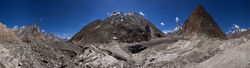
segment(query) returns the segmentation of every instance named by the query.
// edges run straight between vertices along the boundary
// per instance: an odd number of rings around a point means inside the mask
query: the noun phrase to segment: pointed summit
[[[183,26],[183,29],[182,34],[187,37],[189,38],[196,37],[204,36],[204,35],[209,37],[210,39],[210,37],[223,39],[227,39],[225,34],[224,33],[220,28],[219,26],[205,9],[206,8],[204,8],[200,5],[198,5],[198,6],[191,14],[188,19],[189,20],[186,20]]]
[[[203,18],[209,19],[210,21],[214,21],[212,17],[206,10],[203,6],[199,4],[195,10],[194,10],[190,16],[191,19],[192,17],[196,19],[200,19],[201,20]]]
[[[199,4],[195,10],[195,11],[198,10],[202,10],[206,11],[204,7],[200,4]]]
[[[28,42],[34,40],[34,39],[45,40],[45,39],[40,29],[40,27],[34,24],[32,24],[32,25],[27,27],[25,26],[24,26],[21,28],[15,31],[16,35],[22,40],[25,42]]]
[[[121,12],[115,11],[109,16],[113,16],[122,15],[124,14]]]

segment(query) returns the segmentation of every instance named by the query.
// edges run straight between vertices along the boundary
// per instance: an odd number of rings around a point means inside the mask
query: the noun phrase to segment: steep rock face
[[[74,42],[87,43],[107,43],[113,41],[111,40],[116,40],[120,42],[132,43],[135,42],[148,41],[155,38],[164,37],[165,35],[150,22],[144,18],[140,15],[134,12],[129,12],[125,14],[124,14],[120,12],[114,12],[107,18],[102,21],[103,20],[97,20],[91,23],[86,26],[79,32],[70,39],[70,41]]]
[[[201,5],[197,5],[199,6],[194,10],[186,21],[183,26],[183,29],[182,34],[183,34],[187,37],[191,38],[192,37],[198,37],[204,35],[208,36],[209,37],[224,39],[227,39],[226,35],[224,33],[220,28],[219,26],[213,19],[205,9],[205,7],[204,9]]]
[[[32,25],[28,27],[24,26],[15,31],[17,36],[22,40],[27,42],[33,40],[34,39],[45,40],[45,38],[40,30],[40,27],[33,24]]]
[[[9,28],[7,28],[7,27],[4,23],[3,25],[0,21],[0,40],[19,40],[19,38],[15,35],[14,31]]]

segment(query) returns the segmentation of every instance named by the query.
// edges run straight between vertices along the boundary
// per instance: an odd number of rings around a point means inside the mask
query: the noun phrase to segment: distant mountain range
[[[49,33],[43,33],[40,29],[40,27],[34,24],[30,25],[32,26],[23,26],[20,28],[16,30],[14,30],[15,34],[23,41],[26,42],[30,42],[33,40],[50,41],[54,42],[59,41],[65,41],[65,40],[55,36]]]
[[[247,29],[241,28],[237,25],[234,25],[234,30],[228,33],[227,32],[227,37],[231,39],[234,39],[247,36],[248,33],[249,35],[250,31],[250,28]]]

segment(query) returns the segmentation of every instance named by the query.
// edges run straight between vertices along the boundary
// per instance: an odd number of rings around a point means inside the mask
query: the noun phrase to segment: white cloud
[[[167,34],[172,31],[170,30],[163,30],[162,32],[166,34]]]
[[[45,32],[45,30],[42,30],[42,32]]]
[[[176,20],[177,23],[179,20],[179,18],[177,16],[175,20]]]
[[[161,22],[160,25],[163,26],[166,24],[163,22]]]
[[[145,14],[144,13],[140,11],[139,14],[143,16],[145,16]]]
[[[16,25],[11,29],[14,30],[18,30],[19,27]]]

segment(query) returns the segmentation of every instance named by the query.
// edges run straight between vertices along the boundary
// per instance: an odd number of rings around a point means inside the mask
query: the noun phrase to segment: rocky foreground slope
[[[109,39],[113,36],[109,36],[107,40],[106,39],[103,41],[112,40],[107,43],[92,43],[95,41],[101,42],[98,40],[92,39],[87,43],[88,39],[82,37],[88,36],[83,30],[95,31],[97,27],[84,27],[72,40],[76,40],[71,42],[53,41],[47,41],[42,39],[52,39],[50,38],[46,38],[45,34],[41,34],[40,28],[36,28],[39,26],[32,25],[31,27],[27,27],[17,32],[16,36],[22,40],[17,39],[7,40],[0,40],[0,68],[250,68],[250,32],[242,32],[245,34],[238,38],[225,40],[220,39],[225,39],[223,34],[220,33],[220,30],[214,32],[218,33],[210,35],[210,29],[210,28],[214,27],[218,28],[218,26],[203,26],[208,28],[198,27],[205,30],[203,31],[196,30],[189,32],[189,26],[184,28],[178,29],[176,33],[181,35],[181,31],[185,30],[190,37],[184,37],[187,35],[179,36],[170,36],[159,38],[151,39],[147,41],[145,38],[150,38],[154,36],[145,36],[143,32],[135,33],[131,33],[132,37],[121,37],[114,35],[119,39]],[[138,43],[132,43],[125,41],[129,43],[120,43],[123,41],[120,38]],[[192,28],[196,28],[195,26],[200,26],[202,22],[195,22],[198,24],[192,24]],[[198,19],[192,20],[195,21],[197,20],[202,21],[207,20],[206,17],[201,19],[203,20]],[[132,36],[139,36],[138,38],[143,40],[133,39]],[[8,30],[4,31],[0,29],[0,32],[11,32],[13,30]],[[204,34],[204,36],[197,35],[195,38],[192,34]],[[82,42],[86,40],[83,44],[75,44],[75,42]],[[144,30],[144,26],[141,28],[136,29],[134,32],[138,30]],[[9,35],[2,34],[0,37],[4,37]],[[195,18],[200,15],[194,15],[194,19]],[[156,29],[156,34],[154,31],[157,37],[158,32]],[[88,25],[95,25],[95,23],[91,23],[93,24]],[[23,39],[28,39],[28,42]],[[5,29],[8,29],[5,25]],[[98,38],[98,36],[93,38]],[[214,28],[211,30],[215,30]],[[152,34],[151,32],[148,34]]]

